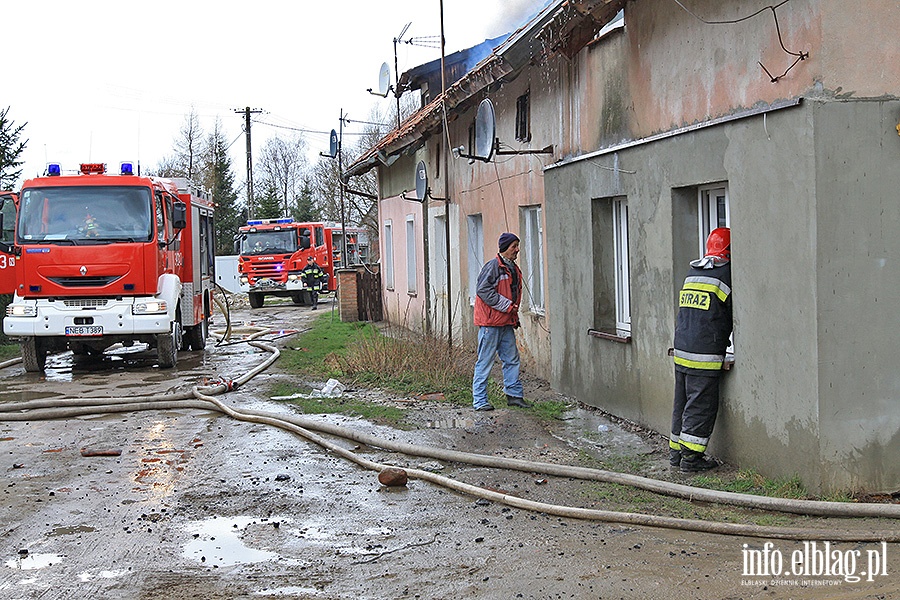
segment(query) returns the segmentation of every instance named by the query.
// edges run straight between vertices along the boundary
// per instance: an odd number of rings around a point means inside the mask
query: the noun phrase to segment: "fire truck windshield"
[[[291,254],[298,250],[296,230],[291,229],[285,229],[280,231],[268,230],[245,233],[241,240],[241,246],[240,253],[245,256],[267,254]]]
[[[65,187],[30,188],[22,190],[16,239],[18,244],[51,243],[64,244],[130,242],[144,242],[152,240],[151,199],[149,188],[133,186],[74,186]]]

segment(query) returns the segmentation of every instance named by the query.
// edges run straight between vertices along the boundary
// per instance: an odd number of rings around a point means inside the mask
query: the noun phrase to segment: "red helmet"
[[[730,228],[721,227],[713,230],[708,236],[706,244],[706,256],[712,256],[724,259],[730,259],[731,254],[730,249]]]

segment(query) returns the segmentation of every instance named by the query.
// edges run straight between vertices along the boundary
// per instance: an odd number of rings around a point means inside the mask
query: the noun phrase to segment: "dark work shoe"
[[[669,451],[669,458],[670,466],[674,468],[678,468],[681,464],[682,460],[682,454],[681,450],[670,448]]]
[[[525,400],[521,397],[518,397],[507,395],[507,405],[509,406],[525,408],[529,408],[534,405],[530,402]]]
[[[695,456],[687,457],[682,457],[680,468],[681,473],[694,473],[713,469],[719,466],[719,463],[714,459],[699,454]]]
[[[488,403],[475,407],[473,407],[475,411],[491,411],[495,410],[494,406],[489,403]]]
[[[317,310],[317,305],[313,305],[311,309],[312,310]]]

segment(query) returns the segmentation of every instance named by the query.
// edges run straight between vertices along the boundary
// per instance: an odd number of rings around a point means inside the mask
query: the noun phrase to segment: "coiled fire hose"
[[[225,404],[214,397],[244,384],[271,365],[281,354],[276,346],[257,340],[268,330],[257,330],[246,340],[248,344],[270,353],[267,359],[237,379],[211,386],[200,386],[184,392],[134,398],[80,398],[30,401],[0,405],[0,421],[24,421],[67,418],[91,414],[153,410],[188,409],[214,410],[239,420],[275,426],[298,435],[364,468],[379,472],[394,466],[369,460],[319,435],[315,431],[390,451],[416,456],[474,465],[621,484],[686,499],[766,510],[818,516],[843,517],[900,518],[900,504],[845,503],[774,498],[703,489],[633,475],[588,468],[512,459],[395,442],[342,427],[313,421],[292,415],[282,415],[261,411],[241,410]],[[410,478],[423,480],[466,494],[514,507],[561,517],[728,535],[813,541],[900,542],[900,530],[828,530],[803,528],[751,525],[572,507],[528,500],[475,486],[424,470],[404,468]]]

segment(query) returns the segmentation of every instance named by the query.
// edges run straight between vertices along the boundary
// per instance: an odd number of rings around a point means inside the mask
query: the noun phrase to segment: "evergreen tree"
[[[277,183],[269,179],[265,179],[260,183],[259,192],[255,200],[256,206],[253,212],[253,219],[268,219],[283,217],[283,208],[282,203],[279,197],[279,187]]]
[[[313,199],[313,194],[309,179],[304,177],[301,187],[292,207],[291,215],[295,221],[302,222],[315,222],[321,220],[321,214],[316,208]]]
[[[23,161],[20,160],[28,140],[20,141],[19,138],[24,128],[27,123],[17,126],[8,118],[9,106],[4,110],[0,110],[0,190],[12,189],[21,175]]]
[[[201,182],[204,188],[210,190],[216,207],[215,212],[216,255],[229,255],[234,253],[233,241],[239,227],[244,224],[242,212],[234,186],[235,177],[232,171],[231,160],[227,152],[228,145],[221,126],[221,122],[217,119],[213,130],[207,138],[202,154],[202,177]]]

